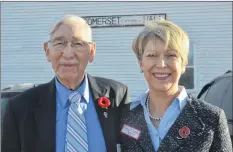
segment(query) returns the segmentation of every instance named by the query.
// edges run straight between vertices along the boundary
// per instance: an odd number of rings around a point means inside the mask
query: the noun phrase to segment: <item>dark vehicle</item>
[[[13,85],[2,89],[1,92],[1,118],[3,118],[6,108],[7,103],[9,98],[10,98],[17,95],[18,94],[26,90],[34,87],[38,85],[32,84],[26,83],[28,84],[25,84]],[[2,121],[4,119],[1,119],[1,123]]]
[[[229,131],[230,131],[232,142],[233,140],[233,119],[232,112],[233,114],[232,107],[233,103],[232,98],[232,71],[230,70],[224,74],[216,78],[210,82],[205,85],[200,92],[197,97],[198,98],[205,100],[205,101],[217,106],[223,109],[225,113],[228,120]]]

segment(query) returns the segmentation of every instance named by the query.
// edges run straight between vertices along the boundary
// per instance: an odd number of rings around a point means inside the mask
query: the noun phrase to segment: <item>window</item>
[[[186,66],[186,70],[184,74],[182,75],[181,76],[179,84],[183,86],[185,86],[186,89],[193,89],[195,88],[195,84],[194,73],[195,72],[194,67],[194,53],[195,47],[194,43],[191,43],[190,41],[190,47],[188,61],[188,65]]]

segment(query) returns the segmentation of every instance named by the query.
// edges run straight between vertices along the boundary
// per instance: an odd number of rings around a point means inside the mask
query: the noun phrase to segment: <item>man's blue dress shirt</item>
[[[83,103],[87,104],[87,108],[84,113],[86,124],[87,129],[88,145],[88,151],[91,152],[106,152],[106,147],[102,130],[95,107],[93,99],[90,91],[89,88],[87,75],[85,75],[85,79],[84,80],[79,88],[73,91],[67,88],[60,83],[59,82],[56,77],[56,152],[65,152],[66,137],[67,127],[67,121],[69,106],[70,104],[68,100],[69,95],[73,93],[74,92],[79,92],[82,96],[81,104],[82,103]]]

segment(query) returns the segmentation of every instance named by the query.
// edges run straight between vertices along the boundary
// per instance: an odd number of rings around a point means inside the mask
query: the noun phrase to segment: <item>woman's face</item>
[[[181,74],[184,72],[185,68],[182,63],[182,60],[178,53],[174,50],[169,49],[169,48],[166,50],[164,42],[160,39],[156,39],[155,41],[151,40],[146,44],[144,52],[142,56],[141,60],[139,60],[140,67],[143,72],[146,79],[150,88],[156,91],[163,92],[165,92],[175,90],[178,88],[178,85]]]

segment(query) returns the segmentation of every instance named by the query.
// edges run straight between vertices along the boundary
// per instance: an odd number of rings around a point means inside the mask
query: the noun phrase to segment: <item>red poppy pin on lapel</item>
[[[188,137],[190,133],[190,129],[187,127],[186,126],[182,127],[179,131],[179,136],[181,136],[176,138],[181,139]]]
[[[106,97],[100,97],[98,100],[98,105],[102,108],[108,109],[108,108],[110,105],[110,100]],[[106,119],[108,116],[107,112],[104,112],[103,114],[105,117]]]

